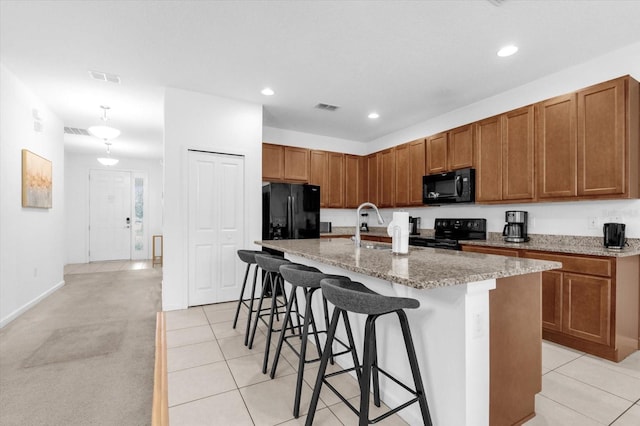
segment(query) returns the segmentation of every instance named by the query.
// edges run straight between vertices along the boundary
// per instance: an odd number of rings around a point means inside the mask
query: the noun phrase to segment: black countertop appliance
[[[505,223],[506,221],[503,231],[504,242],[525,242],[529,240],[527,228],[528,220],[528,213],[525,211],[505,211]]]
[[[413,246],[429,247],[452,250],[462,250],[459,241],[470,240],[486,240],[486,219],[452,219],[436,218],[434,224],[434,238],[409,236],[409,244]]]
[[[607,248],[618,249],[622,249],[626,244],[625,231],[626,225],[622,223],[605,223],[603,227],[604,239],[604,246]]]

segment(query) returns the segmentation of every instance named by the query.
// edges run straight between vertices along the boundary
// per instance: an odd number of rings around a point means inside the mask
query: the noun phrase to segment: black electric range
[[[442,249],[455,250],[462,250],[459,241],[470,240],[486,240],[486,219],[448,219],[436,218],[434,225],[435,232],[434,237],[409,236],[409,244],[413,246],[429,247]]]

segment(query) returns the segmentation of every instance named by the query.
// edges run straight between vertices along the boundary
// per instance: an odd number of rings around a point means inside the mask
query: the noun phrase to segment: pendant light
[[[101,157],[97,158],[98,162],[99,162],[103,165],[108,166],[112,166],[118,163],[119,161],[120,160],[111,157],[110,149],[111,143],[107,141],[105,141],[105,143],[107,147],[106,154],[107,152],[107,157]]]
[[[92,126],[88,128],[88,132],[92,135],[101,139],[102,139],[107,147],[106,149],[107,157],[101,157],[96,160],[106,166],[112,166],[118,163],[119,160],[111,157],[110,147],[112,144],[110,140],[118,137],[121,132],[117,129],[109,126],[105,125]],[[106,123],[109,120],[107,116],[107,112],[110,108],[109,106],[101,105],[100,108],[104,111],[101,120]]]

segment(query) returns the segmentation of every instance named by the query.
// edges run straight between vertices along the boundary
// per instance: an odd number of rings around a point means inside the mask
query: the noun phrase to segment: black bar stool
[[[316,326],[312,306],[312,300],[314,292],[320,289],[320,281],[326,278],[349,281],[348,277],[324,274],[316,268],[304,265],[292,264],[282,264],[279,270],[284,280],[292,285],[292,289],[289,298],[282,328],[274,358],[270,376],[273,380],[275,376],[283,343],[287,344],[295,354],[299,357],[296,388],[294,399],[293,416],[299,418],[301,394],[305,364],[320,361],[322,354],[321,344],[318,337],[319,333],[327,333],[326,329],[319,331]],[[330,344],[324,349],[330,353],[329,358],[351,352],[355,367],[359,364],[348,317],[345,312],[344,319],[349,344],[348,345],[336,338],[337,342],[341,344],[346,350],[336,353],[332,353]],[[306,359],[309,334],[311,334],[315,340],[318,357],[310,360]],[[297,301],[297,289],[302,289],[305,297],[305,309],[302,315],[297,310],[293,311],[293,306]],[[285,335],[285,331],[289,330],[294,331],[292,315],[304,321],[301,334],[295,334]],[[289,341],[290,338],[301,338],[301,347],[299,353]],[[328,310],[326,299],[322,298],[325,323],[329,325]],[[356,370],[358,377],[360,372]]]
[[[274,329],[274,316],[279,322],[279,314],[284,313],[284,309],[287,304],[287,297],[284,288],[284,283],[279,271],[279,267],[284,264],[290,264],[291,262],[283,257],[267,254],[256,254],[255,258],[258,266],[266,272],[258,305],[253,327],[248,346],[251,350],[258,325],[258,320],[261,320],[267,327],[266,343],[262,371],[266,375],[269,357],[269,353],[272,333],[280,331],[285,332],[282,328]],[[267,312],[262,312],[267,310],[262,308],[263,301],[268,292],[271,292],[271,305]],[[278,300],[278,294],[282,295],[283,303]],[[298,326],[301,330],[301,325],[298,320]],[[268,317],[268,321],[264,319]]]
[[[233,323],[233,328],[236,329],[237,322],[242,305],[246,306],[248,310],[247,326],[246,324],[244,345],[247,346],[250,332],[250,325],[253,313],[256,312],[253,307],[254,302],[256,298],[255,293],[258,271],[259,268],[256,262],[255,257],[256,254],[265,254],[267,252],[250,250],[238,250],[237,253],[241,261],[247,263],[246,270],[239,298]],[[250,297],[244,299],[244,295],[248,277],[252,266],[254,266],[254,271],[253,280],[251,288]]]
[[[409,325],[404,309],[417,309],[420,305],[419,301],[410,298],[392,297],[384,296],[374,292],[360,283],[343,281],[332,279],[322,279],[321,286],[323,294],[335,307],[328,333],[326,347],[330,346],[334,338],[340,312],[352,312],[367,315],[365,326],[364,347],[362,370],[359,382],[361,393],[359,410],[353,407],[326,379],[345,372],[341,371],[325,375],[327,365],[329,361],[329,353],[325,350],[322,357],[306,421],[306,426],[312,425],[322,385],[325,384],[345,402],[351,410],[359,416],[359,426],[363,426],[380,421],[416,402],[420,405],[424,425],[432,425],[424,388],[421,377]],[[415,390],[402,383],[379,367],[377,361],[375,337],[375,322],[381,315],[396,313],[399,319],[414,382]],[[374,383],[374,402],[379,405],[378,376],[380,372],[416,397],[388,411],[374,419],[369,420],[369,396],[372,376]]]

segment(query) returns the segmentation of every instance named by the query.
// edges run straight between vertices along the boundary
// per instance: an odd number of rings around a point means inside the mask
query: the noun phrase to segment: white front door
[[[96,261],[131,259],[131,173],[127,172],[111,170],[90,170],[90,178],[89,208],[90,212],[89,233],[89,261]]]
[[[242,266],[237,256],[237,250],[242,249],[244,244],[244,158],[240,156],[227,155],[189,150],[188,253],[189,306],[208,304],[238,299],[243,273]]]

